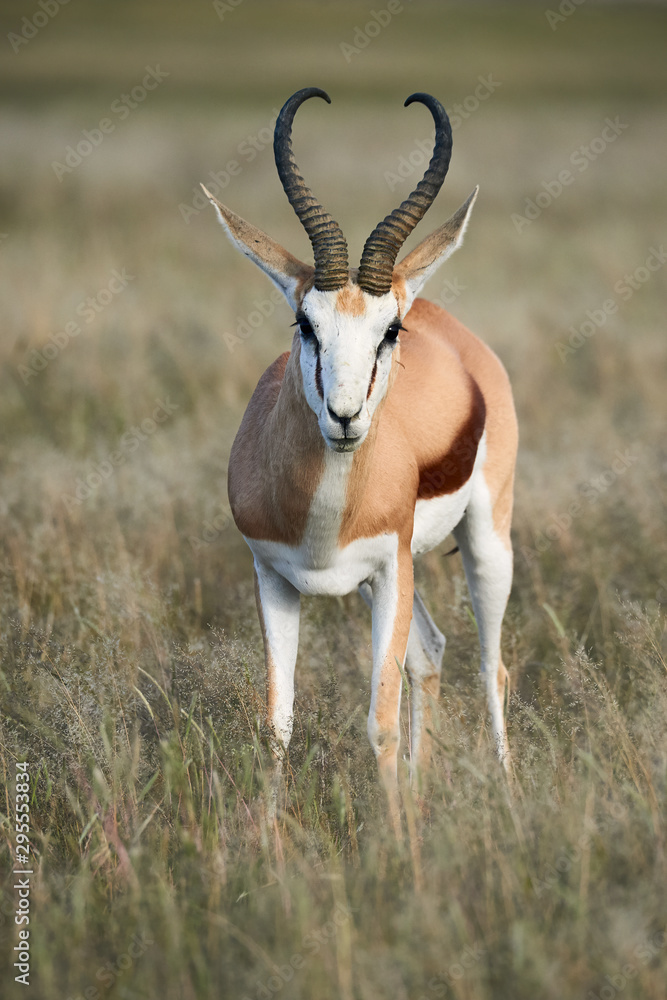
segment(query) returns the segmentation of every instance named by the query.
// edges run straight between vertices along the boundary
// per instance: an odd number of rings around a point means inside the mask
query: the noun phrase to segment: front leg
[[[371,706],[368,721],[368,736],[376,756],[380,776],[388,796],[391,821],[398,839],[402,835],[399,805],[397,763],[400,734],[400,705],[402,678],[398,664],[404,665],[412,614],[413,594],[413,563],[409,545],[401,546],[399,541],[398,551],[370,581],[372,592],[372,625],[373,659]]]
[[[291,737],[293,722],[294,676],[298,643],[300,604],[300,595],[293,585],[273,569],[255,560],[255,590],[258,613],[263,636],[267,679],[267,717],[272,736],[272,749],[278,763],[278,774]]]

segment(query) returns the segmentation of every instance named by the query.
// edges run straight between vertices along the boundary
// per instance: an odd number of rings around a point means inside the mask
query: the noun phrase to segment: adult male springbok
[[[325,212],[303,180],[292,153],[291,134],[295,112],[305,100],[317,96],[331,103],[325,91],[309,87],[294,94],[283,106],[275,127],[274,153],[284,191],[313,244],[315,265],[305,264],[207,193],[232,242],[273,280],[297,315],[291,352],[282,354],[259,379],[234,442],[229,463],[229,496],[232,513],[254,556],[257,607],[263,635],[268,682],[268,718],[280,759],[291,737],[301,594],[345,595],[357,588],[372,607],[373,669],[368,733],[388,795],[393,824],[400,829],[397,786],[401,666],[405,662],[411,686],[411,760],[415,765],[425,753],[424,729],[432,699],[437,699],[445,639],[430,617],[413,583],[413,557],[434,548],[452,532],[461,551],[479,633],[481,661],[496,748],[502,760],[507,753],[504,702],[508,677],[500,653],[501,626],[512,579],[511,520],[517,429],[510,384],[503,366],[492,351],[444,310],[415,297],[424,283],[461,243],[478,189],[451,218],[396,264],[399,248],[433,202],[447,174],[452,145],[450,122],[441,104],[428,94],[414,93],[405,103],[421,102],[430,110],[436,125],[435,151],[424,177],[407,199],[380,223],[366,241],[358,270],[349,269],[346,241],[338,224]]]

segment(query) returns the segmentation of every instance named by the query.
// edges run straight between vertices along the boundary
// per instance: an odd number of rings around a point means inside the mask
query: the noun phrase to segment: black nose
[[[335,412],[331,407],[332,406],[327,405],[328,412],[333,421],[340,424],[346,434],[351,420],[352,418],[348,416],[342,416]]]
[[[359,416],[361,409],[361,407],[356,413],[351,416],[344,416],[337,413],[333,410],[329,404],[327,404],[328,413],[333,420],[341,426],[346,437],[351,420]]]

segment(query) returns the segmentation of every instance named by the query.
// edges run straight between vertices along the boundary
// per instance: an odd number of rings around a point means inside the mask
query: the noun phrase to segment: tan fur
[[[394,354],[393,383],[376,413],[367,439],[355,454],[338,544],[343,547],[359,537],[372,537],[387,531],[403,531],[411,524],[422,478],[437,467],[441,492],[446,492],[447,475],[457,489],[469,476],[483,426],[487,433],[487,456],[483,471],[492,499],[497,530],[509,546],[513,475],[518,435],[509,380],[498,358],[487,346],[444,310],[418,298],[404,321],[400,347]],[[283,355],[263,374],[248,407],[230,457],[230,502],[240,530],[248,537],[298,545],[305,529],[309,504],[322,475],[324,446],[315,416],[304,398],[298,361],[299,340],[297,335],[290,355]],[[478,385],[485,407],[484,423],[474,388]],[[270,468],[271,478],[265,478],[264,468]]]
[[[399,541],[398,592],[398,607],[392,637],[383,670],[379,689],[376,716],[378,726],[381,730],[390,731],[396,719],[396,708],[402,679],[396,660],[400,663],[404,662],[412,615],[414,585],[413,580],[413,564],[410,548],[410,539],[404,535]],[[398,741],[398,731],[396,737]]]
[[[400,740],[399,721],[399,711],[401,691],[403,680],[398,664],[405,663],[406,651],[412,616],[414,579],[412,555],[410,549],[410,533],[404,531],[399,537],[398,574],[398,603],[391,640],[382,668],[376,697],[375,720],[377,729],[386,736],[375,751],[379,774],[388,796],[390,817],[396,836],[401,839],[401,826],[397,779],[397,753]]]
[[[306,294],[310,291],[314,284],[314,268],[311,273],[306,275],[304,274],[297,282],[295,290],[295,303],[296,309],[299,309]]]
[[[473,376],[482,391],[486,407],[487,456],[483,471],[491,496],[494,513],[494,526],[510,549],[509,533],[512,513],[514,472],[518,442],[518,429],[510,383],[506,371],[493,351],[484,343],[450,315],[438,307],[423,300],[417,300],[407,318],[412,318],[415,308],[419,305],[419,323],[430,329],[440,327],[442,335],[457,354],[466,370]]]
[[[397,302],[397,315],[401,316],[405,316],[405,306],[407,301],[408,293],[405,280],[402,275],[395,270],[392,281],[392,290]]]
[[[339,292],[336,301],[336,310],[341,313],[345,313],[355,317],[363,316],[365,312],[365,305],[363,292],[358,286],[348,282]]]
[[[420,467],[420,476],[418,494],[418,499],[429,499],[458,491],[469,479],[473,469],[479,445],[485,429],[486,417],[486,407],[484,398],[478,385],[472,376],[468,376],[471,394],[468,418],[458,429],[456,439],[443,446],[441,455],[425,467]]]
[[[247,537],[282,541],[289,545],[298,545],[303,535],[312,497],[322,476],[325,445],[313,414],[304,397],[299,364],[300,338],[295,334],[291,353],[282,354],[262,376],[248,406],[231,451],[228,478],[230,506],[239,530]]]
[[[387,341],[393,339],[393,298],[361,292],[355,270],[342,288],[314,293],[308,300],[316,343],[304,327],[305,348],[297,332],[290,353],[280,356],[262,376],[248,406],[231,452],[228,479],[231,510],[255,557],[257,601],[268,669],[268,716],[277,740],[285,750],[291,736],[299,593],[345,593],[357,585],[373,594],[373,681],[368,733],[389,798],[391,821],[398,838],[401,834],[397,776],[401,674],[413,622],[415,629],[408,665],[417,700],[437,695],[444,640],[414,589],[413,553],[435,544],[450,527],[457,531],[480,633],[483,667],[496,684],[487,695],[498,748],[505,735],[498,695],[505,692],[507,673],[489,647],[497,643],[498,609],[504,610],[512,564],[489,530],[486,491],[478,474],[480,443],[486,441],[482,474],[489,488],[495,528],[508,548],[517,430],[511,391],[505,371],[493,352],[445,311],[419,299],[405,312],[424,282],[461,243],[477,190],[446,223],[424,240],[393,269],[392,292],[403,328],[398,343],[387,351]],[[314,282],[314,270],[210,196],[233,243],[268,274],[297,312]],[[488,544],[492,552],[486,564],[474,547]],[[353,457],[331,458],[326,446]],[[481,542],[467,536],[481,525]],[[498,587],[486,585],[498,573]],[[268,582],[262,606],[264,574]]]

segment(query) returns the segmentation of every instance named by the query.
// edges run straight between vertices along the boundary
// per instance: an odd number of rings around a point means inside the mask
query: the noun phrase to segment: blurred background
[[[160,943],[131,974],[137,996],[205,996],[215,988],[256,990],[258,956],[224,922],[230,914],[276,960],[329,912],[317,870],[326,855],[361,868],[355,912],[373,916],[292,982],[290,996],[441,996],[425,983],[481,939],[488,955],[463,985],[447,980],[448,996],[562,997],[600,988],[637,927],[659,930],[655,842],[664,800],[664,717],[641,722],[650,742],[633,789],[650,819],[612,835],[599,856],[599,898],[580,880],[571,906],[524,898],[530,865],[523,855],[508,866],[526,878],[479,887],[474,880],[491,841],[464,855],[450,815],[441,816],[433,898],[401,897],[403,883],[373,840],[366,855],[356,837],[378,805],[365,729],[370,669],[370,623],[358,598],[306,601],[299,666],[292,812],[281,831],[307,892],[300,896],[266,841],[243,826],[256,786],[264,691],[249,553],[229,518],[225,470],[233,437],[258,376],[291,342],[293,317],[268,280],[229,245],[198,183],[297,255],[310,261],[310,246],[279,185],[272,154],[272,124],[286,97],[305,85],[323,87],[334,103],[308,102],[296,118],[294,149],[305,179],[344,229],[354,263],[371,228],[417,185],[431,152],[433,123],[425,107],[402,105],[412,91],[430,91],[448,108],[454,129],[454,158],[443,190],[406,250],[446,219],[479,183],[480,193],[465,244],[424,290],[488,342],[504,361],[513,382],[521,432],[514,539],[517,571],[504,640],[513,687],[509,737],[527,770],[525,824],[536,823],[534,871],[555,862],[561,842],[595,806],[569,769],[577,733],[615,732],[591,720],[581,663],[594,663],[629,719],[639,678],[664,655],[661,609],[667,601],[665,521],[666,402],[667,10],[663,4],[535,3],[347,2],[4,0],[0,14],[0,641],[2,645],[5,776],[15,756],[28,755],[39,768],[35,821],[42,868],[36,973],[42,998],[84,991],[106,960],[123,951],[129,930],[145,925]],[[475,773],[495,788],[476,673],[476,638],[460,562],[432,552],[417,569],[430,609],[447,636],[441,765],[471,807],[466,845],[483,836],[474,816],[492,816],[498,804],[479,806]],[[217,751],[237,784],[220,808],[234,819],[225,843],[182,805],[192,791],[192,753],[180,726],[194,707],[227,742]],[[392,951],[393,918],[373,924],[385,884],[395,885],[404,907],[404,948]],[[640,903],[614,881],[633,851],[645,858]],[[197,904],[218,918],[191,917],[192,863],[207,871]],[[639,997],[663,997],[664,974],[645,964]],[[233,908],[251,884],[278,886],[251,906]],[[595,802],[611,801],[623,783],[612,768]],[[410,949],[410,933],[428,911],[432,928]],[[117,969],[103,996],[129,995]],[[529,790],[559,788],[548,804]],[[161,834],[143,825],[151,805]],[[152,882],[150,858],[164,866]]]
[[[48,537],[56,510],[74,519],[112,518],[137,554],[184,587],[200,577],[206,614],[223,615],[219,587],[247,577],[249,555],[233,529],[194,567],[188,536],[201,537],[206,520],[225,517],[225,462],[239,418],[259,374],[290,342],[288,306],[271,299],[272,286],[229,247],[198,187],[202,179],[239,213],[308,260],[311,249],[276,179],[271,146],[272,125],[285,98],[305,84],[328,89],[334,104],[312,102],[300,113],[294,141],[299,163],[316,194],[344,227],[354,261],[373,225],[405,197],[422,175],[433,134],[427,110],[401,107],[406,96],[419,88],[433,93],[449,108],[454,125],[454,155],[446,187],[409,247],[448,216],[478,182],[482,190],[466,247],[425,289],[497,349],[513,378],[522,427],[518,529],[538,534],[572,500],[577,481],[610,466],[616,446],[639,443],[646,425],[662,424],[663,268],[626,301],[613,286],[642,265],[665,230],[665,9],[661,5],[585,4],[566,14],[541,5],[405,3],[397,13],[352,3],[262,3],[139,3],[71,3],[30,10],[21,2],[3,4],[1,213],[2,217],[2,453],[11,537],[37,518]],[[159,430],[82,504],[64,512],[60,503],[164,393],[178,407]],[[591,337],[576,333],[609,298],[619,307]],[[35,594],[20,597],[29,617]],[[67,612],[60,590],[53,613]],[[564,169],[572,175],[566,187],[557,178]]]

